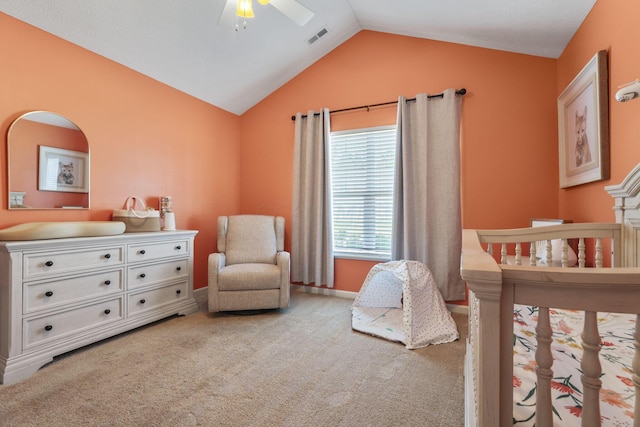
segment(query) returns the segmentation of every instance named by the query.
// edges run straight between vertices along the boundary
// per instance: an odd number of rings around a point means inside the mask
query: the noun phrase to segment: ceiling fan
[[[313,17],[314,13],[296,0],[258,0],[258,4],[265,5],[270,4],[298,25],[303,26],[307,24]],[[232,17],[235,16],[241,19],[249,18],[253,18],[252,0],[226,0],[225,5],[218,21],[218,24],[226,22],[232,22]],[[239,26],[236,23],[236,31]],[[244,25],[246,29],[246,20]]]

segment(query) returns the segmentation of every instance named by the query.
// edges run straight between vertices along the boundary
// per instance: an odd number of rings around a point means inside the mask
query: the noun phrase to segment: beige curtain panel
[[[451,301],[465,299],[465,285],[460,276],[461,234],[460,169],[460,120],[462,97],[457,95],[455,89],[448,89],[439,97],[430,97],[426,94],[418,94],[415,101],[407,101],[405,97],[399,97],[397,122],[398,142],[396,157],[396,167],[392,248],[392,260],[402,259],[420,261],[430,269],[445,300]]]
[[[331,214],[330,159],[329,137],[330,133],[330,115],[328,109],[324,109],[319,113],[310,110],[305,118],[299,112],[295,119],[294,166],[292,219],[291,268],[291,280],[297,283],[323,285],[332,288],[334,283],[333,234]]]

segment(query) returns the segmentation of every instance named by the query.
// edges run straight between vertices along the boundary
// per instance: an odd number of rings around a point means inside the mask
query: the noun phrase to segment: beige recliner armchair
[[[218,234],[217,243],[218,253],[209,254],[208,267],[208,308],[210,312],[251,310],[285,308],[289,306],[290,292],[290,254],[284,251],[284,218],[264,215],[238,215],[218,217]]]

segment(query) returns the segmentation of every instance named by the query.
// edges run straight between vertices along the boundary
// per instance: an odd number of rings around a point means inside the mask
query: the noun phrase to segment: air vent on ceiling
[[[328,31],[326,27],[324,28],[323,28],[306,41],[309,43],[307,44],[311,45],[328,33]]]

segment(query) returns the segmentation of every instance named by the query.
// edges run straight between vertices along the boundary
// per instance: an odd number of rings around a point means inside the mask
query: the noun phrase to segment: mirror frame
[[[85,210],[90,209],[90,150],[88,138],[79,126],[74,122],[65,116],[54,112],[43,110],[34,110],[22,114],[14,120],[8,128],[6,140],[7,154],[7,209],[23,211],[26,210],[58,210],[62,209]],[[49,121],[45,120],[34,120],[37,122],[56,125],[56,123],[63,123],[65,120],[65,126],[59,127],[68,127],[79,131],[83,138],[86,145],[86,157],[81,155],[81,160],[85,163],[83,168],[85,173],[83,187],[86,188],[86,192],[83,191],[73,190],[64,193],[86,194],[86,205],[81,206],[39,207],[12,207],[12,194],[19,193],[19,191],[12,191],[11,187],[12,183],[11,146],[17,142],[12,140],[11,136],[14,129],[15,125],[22,120],[28,120],[27,117],[37,114],[51,116]],[[38,174],[39,157],[42,153],[36,155],[34,172],[36,175],[35,181],[37,187],[39,179]],[[67,126],[68,123],[73,126]],[[50,190],[41,190],[49,192]]]

